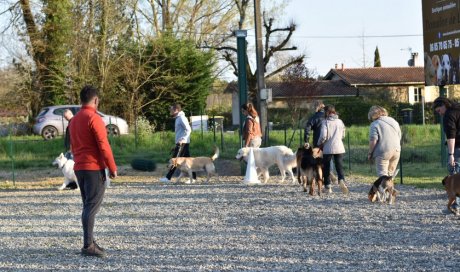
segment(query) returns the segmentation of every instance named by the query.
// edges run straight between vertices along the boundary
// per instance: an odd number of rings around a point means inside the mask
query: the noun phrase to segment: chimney
[[[342,72],[344,69],[344,65],[345,64],[341,63],[341,68]]]
[[[412,54],[413,67],[414,65],[415,67],[418,59],[418,54],[419,53],[415,52],[413,53]]]
[[[338,68],[338,64],[336,62],[335,67],[336,71]]]

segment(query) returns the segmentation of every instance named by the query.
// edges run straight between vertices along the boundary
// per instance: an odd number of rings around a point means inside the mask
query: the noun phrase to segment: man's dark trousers
[[[80,189],[80,191],[83,203],[82,219],[84,243],[84,247],[88,247],[94,242],[93,231],[95,223],[95,217],[100,208],[103,198],[105,191],[105,170],[76,170],[75,173],[77,177]]]

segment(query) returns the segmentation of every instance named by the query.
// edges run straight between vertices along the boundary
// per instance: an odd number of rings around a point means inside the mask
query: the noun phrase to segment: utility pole
[[[261,93],[262,89],[265,89],[265,84],[264,75],[265,69],[263,61],[263,49],[262,38],[261,21],[260,0],[254,0],[254,16],[255,28],[256,44],[256,48],[257,78],[257,95],[256,93],[257,101],[257,107],[259,110],[259,116],[260,120],[261,130],[265,137],[265,133],[264,133],[268,123],[267,109],[267,105],[266,101],[261,99]]]
[[[243,129],[244,117],[241,112],[241,106],[247,102],[247,91],[246,58],[246,42],[247,30],[235,30],[235,36],[237,37],[237,41],[238,75],[239,97],[239,105],[238,109],[240,118],[239,117],[239,122],[240,146],[243,147],[242,140],[242,133]]]

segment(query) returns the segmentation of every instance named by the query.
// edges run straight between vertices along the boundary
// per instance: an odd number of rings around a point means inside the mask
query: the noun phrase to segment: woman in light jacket
[[[369,145],[368,160],[374,159],[378,177],[383,176],[392,176],[394,173],[398,164],[400,157],[401,146],[400,143],[402,135],[401,132],[400,127],[397,121],[391,117],[389,117],[386,109],[380,106],[372,106],[369,111],[368,117],[371,122],[369,136]]]
[[[323,150],[324,176],[324,180],[326,191],[332,193],[330,175],[331,160],[334,158],[335,167],[338,175],[339,183],[343,193],[348,194],[348,189],[345,183],[345,180],[343,166],[343,157],[345,153],[345,148],[342,140],[345,138],[345,126],[342,120],[338,118],[334,105],[329,105],[325,107],[325,119],[322,123],[318,144]]]

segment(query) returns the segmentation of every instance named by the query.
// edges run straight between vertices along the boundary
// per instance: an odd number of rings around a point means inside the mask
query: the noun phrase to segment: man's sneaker
[[[344,194],[348,194],[349,192],[349,191],[344,181],[345,180],[339,180],[339,185],[341,189]]]
[[[158,180],[161,182],[170,182],[170,178],[169,180],[167,177],[163,177]]]
[[[325,185],[326,192],[328,193],[332,193],[332,187],[329,183],[328,185]]]
[[[87,256],[104,257],[105,255],[105,251],[101,250],[97,245],[98,244],[92,243],[91,245],[86,248],[82,248],[81,253],[83,256]]]

